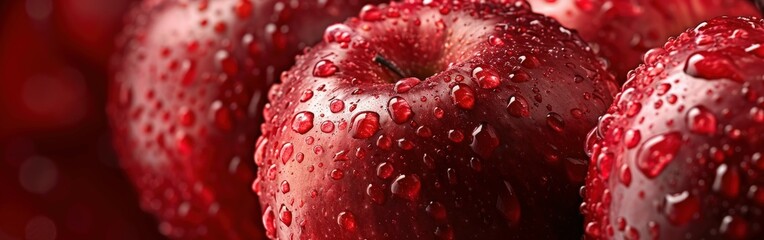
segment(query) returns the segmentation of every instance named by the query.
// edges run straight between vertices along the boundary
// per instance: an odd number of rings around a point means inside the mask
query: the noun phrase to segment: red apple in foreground
[[[764,156],[764,73],[764,21],[759,18],[717,18],[703,23],[671,40],[662,48],[651,50],[644,58],[645,64],[636,69],[607,115],[603,116],[598,127],[592,135],[590,171],[584,192],[586,201],[582,209],[587,218],[586,233],[590,239],[762,239],[764,218]]]
[[[562,27],[552,19],[532,13],[525,4],[417,2],[364,7],[359,16],[328,28],[322,42],[297,59],[297,65],[282,75],[283,84],[271,88],[255,156],[259,171],[253,187],[260,197],[267,234],[272,239],[490,239],[567,238],[582,234],[578,190],[582,183],[587,163],[583,147],[585,135],[610,103],[615,87],[613,80],[588,47],[576,34]]]
[[[116,61],[108,112],[114,131],[114,140],[122,163],[139,191],[143,207],[161,220],[160,229],[167,237],[189,239],[256,239],[264,237],[257,201],[251,190],[251,183],[254,179],[254,165],[251,159],[265,93],[267,86],[277,80],[278,74],[292,64],[301,47],[320,41],[324,27],[357,12],[365,1],[347,0],[317,1],[235,0],[201,1],[149,0],[138,6],[128,17],[129,22],[120,45],[122,52]]]
[[[646,51],[653,48],[661,46],[669,37],[677,35],[686,29],[694,26],[702,21],[723,15],[740,16],[760,16],[753,4],[746,0],[672,0],[664,1],[642,0],[529,0],[534,11],[553,17],[566,27],[577,30],[585,40],[589,42],[599,54],[609,60],[610,69],[616,74],[616,78],[621,82],[625,81],[627,72],[637,67]]]

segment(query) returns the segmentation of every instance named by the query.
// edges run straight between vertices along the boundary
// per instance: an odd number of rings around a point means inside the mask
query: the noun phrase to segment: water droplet
[[[431,201],[425,209],[428,214],[435,220],[441,222],[446,222],[447,220],[447,214],[446,209],[444,205],[436,201]]]
[[[742,81],[734,61],[719,52],[700,51],[690,56],[687,60],[684,71],[689,75],[694,77],[703,78],[708,80],[727,79],[735,81]]]
[[[557,132],[561,132],[565,129],[565,124],[563,118],[558,114],[554,112],[551,112],[547,114],[546,119],[547,125],[551,128]]]
[[[281,156],[281,158],[280,158],[283,164],[286,164],[291,157],[294,151],[294,148],[292,143],[287,143],[283,144],[280,152]]]
[[[624,138],[625,143],[627,148],[631,149],[635,147],[640,143],[641,139],[641,134],[639,130],[631,129],[626,131]]]
[[[394,169],[393,165],[391,163],[385,162],[383,162],[379,164],[376,171],[377,171],[377,176],[382,179],[386,179],[392,176]]]
[[[342,211],[344,212],[339,213],[337,217],[337,222],[344,230],[352,232],[356,230],[356,226],[357,227],[355,218],[353,214],[347,211]]]
[[[498,147],[500,142],[496,130],[491,126],[486,123],[482,123],[473,130],[472,135],[474,140],[471,144],[471,148],[483,158],[489,158],[495,149]]]
[[[343,110],[345,106],[344,102],[341,100],[337,99],[333,99],[330,103],[330,109],[332,113],[337,113]]]
[[[279,213],[279,217],[280,221],[286,225],[286,226],[290,226],[292,222],[292,212],[285,206],[287,205],[282,205],[280,210]]]
[[[474,90],[470,87],[465,84],[457,84],[452,88],[451,95],[454,104],[462,109],[469,110],[473,108],[475,103],[475,97]]]
[[[521,215],[521,210],[519,200],[514,192],[512,187],[509,182],[505,181],[504,182],[505,187],[500,190],[496,206],[499,211],[509,223],[510,225],[518,223],[520,219]]]
[[[458,143],[462,142],[464,140],[464,136],[462,132],[460,130],[456,130],[449,130],[448,134],[448,138],[453,142]]]
[[[305,90],[302,94],[301,93],[300,102],[305,102],[309,100],[313,97],[314,93],[312,90]]]
[[[699,213],[700,207],[700,200],[696,197],[692,195],[687,191],[685,191],[677,194],[667,195],[665,199],[666,203],[665,212],[666,216],[671,223],[678,226],[685,224],[691,220],[695,214]]]
[[[271,206],[268,206],[265,210],[262,216],[262,221],[266,229],[267,236],[270,238],[275,238],[276,229],[275,224],[275,215]]]
[[[313,75],[317,77],[329,77],[333,75],[338,71],[340,70],[338,68],[332,61],[328,60],[319,60],[321,61],[317,62],[315,66],[313,71]]]
[[[377,185],[371,184],[369,184],[366,191],[367,194],[374,203],[379,204],[385,204],[383,203],[387,200],[386,199],[383,188]]]
[[[490,37],[489,35],[488,42],[493,46],[502,46],[504,45],[504,41],[499,37],[497,37],[493,35],[491,35]]]
[[[335,180],[339,180],[343,178],[344,177],[344,173],[343,171],[338,169],[335,169],[330,172],[330,177]]]
[[[507,110],[510,115],[516,117],[528,117],[529,115],[529,107],[528,103],[526,99],[520,95],[512,95],[514,96],[510,97],[509,102],[507,106]]]
[[[477,82],[480,87],[486,89],[492,89],[497,87],[501,84],[501,79],[498,74],[487,66],[479,66],[474,68],[472,74],[475,79],[477,79]]]
[[[712,186],[713,190],[720,193],[724,196],[733,199],[737,197],[740,191],[740,175],[735,167],[730,167],[726,164],[722,164],[717,167],[716,172],[716,176]]]
[[[531,78],[531,76],[525,71],[521,69],[511,74],[510,75],[510,80],[513,82],[517,83],[521,83],[529,81]]]
[[[181,125],[186,126],[190,126],[194,124],[195,120],[195,116],[193,112],[187,107],[181,107],[179,113],[179,121]]]
[[[223,105],[222,101],[215,101],[211,106],[210,110],[216,127],[224,131],[229,131],[233,129],[234,122],[231,115],[231,111]]]
[[[362,112],[353,117],[352,121],[353,123],[351,129],[353,131],[352,136],[357,139],[364,139],[369,138],[375,134],[380,130],[379,119],[379,115],[374,112]]]
[[[238,63],[237,63],[235,58],[228,53],[228,52],[224,50],[221,50],[216,53],[216,58],[220,69],[225,73],[230,76],[233,76],[237,74],[238,70]]]
[[[438,119],[442,119],[443,118],[445,113],[443,109],[439,107],[435,107],[433,111],[434,116]]]
[[[320,127],[322,132],[327,133],[332,133],[330,132],[334,131],[335,127],[334,123],[328,120],[323,122],[322,123]]]
[[[393,182],[391,186],[391,192],[395,195],[402,198],[406,199],[410,201],[414,201],[418,198],[421,187],[421,183],[419,177],[415,174],[408,175],[401,175],[396,178]]]
[[[311,130],[313,126],[314,115],[312,112],[302,111],[304,112],[300,112],[294,116],[291,127],[293,131],[298,132],[296,133],[304,134]]]
[[[402,98],[398,97],[394,97],[389,100],[388,105],[388,112],[395,123],[401,124],[406,122],[412,118],[413,114],[411,108],[406,100]]]
[[[373,22],[374,21],[378,21],[383,19],[382,11],[374,5],[365,5],[362,9],[359,15],[360,19],[367,21]]]
[[[675,132],[664,134],[653,137],[645,141],[645,142],[638,152],[637,157],[637,164],[639,169],[649,178],[653,178],[660,174],[667,165],[674,159],[675,155],[681,146],[682,144],[682,138],[681,134]]]
[[[626,164],[625,164],[620,167],[619,176],[619,178],[622,184],[627,187],[630,186],[630,185],[632,178],[631,172],[629,166]]]
[[[748,239],[748,224],[746,220],[740,217],[727,215],[723,219],[721,224],[719,228],[719,232],[727,239]]]
[[[519,57],[521,65],[526,68],[532,69],[540,66],[540,62],[539,59],[534,56],[530,55],[525,55]]]
[[[253,8],[253,4],[248,0],[241,0],[236,3],[234,10],[237,16],[241,19],[245,19],[252,15]]]
[[[695,133],[712,135],[716,133],[717,129],[717,120],[715,115],[706,108],[702,106],[694,107],[688,111],[686,120],[688,128]]]
[[[405,78],[401,79],[395,83],[394,87],[394,91],[399,94],[408,92],[411,89],[417,85],[421,82],[421,80],[415,77],[407,77],[409,78]]]

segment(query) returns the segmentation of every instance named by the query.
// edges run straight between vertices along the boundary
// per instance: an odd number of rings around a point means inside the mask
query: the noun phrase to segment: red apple
[[[578,31],[584,39],[588,41],[599,54],[609,60],[610,70],[614,72],[619,82],[625,81],[627,72],[637,67],[644,53],[651,48],[660,47],[669,37],[674,36],[702,21],[718,16],[726,15],[741,16],[760,16],[753,4],[746,0],[675,0],[663,1],[641,0],[528,0],[535,11],[550,16],[558,20],[562,25]]]
[[[741,18],[718,18],[705,22],[669,41],[664,47],[649,51],[644,58],[644,64],[631,74],[622,92],[592,135],[590,170],[584,192],[586,201],[581,207],[587,218],[586,231],[589,239],[751,239],[762,239],[764,218],[764,159],[761,155],[764,148],[764,58],[764,19]]]
[[[582,235],[578,193],[586,168],[583,141],[586,133],[611,102],[615,84],[588,46],[573,32],[562,27],[552,19],[532,13],[523,3],[454,3],[409,1],[405,3],[364,7],[359,16],[327,28],[323,41],[298,58],[296,66],[281,76],[284,83],[271,88],[255,156],[259,171],[253,187],[259,196],[264,213],[262,219],[271,239],[491,239],[568,238]]]
[[[161,221],[160,230],[170,238],[242,239],[261,238],[262,233],[257,200],[251,190],[251,183],[254,179],[254,165],[251,160],[265,89],[277,79],[279,73],[291,65],[300,49],[321,39],[323,28],[358,11],[364,1],[349,0],[315,1],[240,0],[198,1],[147,0],[128,15],[129,24],[119,46],[123,51],[117,58],[111,92],[109,111],[115,141],[122,163],[139,191],[144,209],[155,214]]]

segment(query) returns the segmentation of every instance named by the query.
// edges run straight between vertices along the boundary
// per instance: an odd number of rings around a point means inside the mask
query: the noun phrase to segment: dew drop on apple
[[[453,129],[448,131],[448,139],[455,143],[459,143],[463,141],[464,139],[464,135],[461,131],[457,129]]]
[[[473,108],[475,103],[475,94],[473,89],[465,84],[456,84],[451,90],[451,96],[454,104],[458,107],[465,110],[469,110]]]
[[[309,100],[313,97],[314,93],[312,90],[306,90],[304,91],[303,91],[300,97],[300,102],[305,102]]]
[[[404,174],[399,176],[395,179],[391,185],[391,190],[392,194],[401,198],[406,199],[410,201],[414,201],[418,198],[420,191],[421,187],[421,183],[419,178],[416,174],[412,174],[406,175]]]
[[[291,158],[294,151],[294,147],[292,143],[287,143],[283,144],[281,149],[280,152],[281,156],[280,158],[283,164],[286,164]]]
[[[411,89],[417,85],[421,82],[421,80],[415,77],[407,77],[409,78],[404,78],[397,81],[394,86],[394,91],[399,94],[408,92]]]
[[[217,58],[219,68],[225,73],[230,76],[234,76],[238,71],[238,65],[235,58],[234,59],[227,51],[223,50],[217,52],[215,57]]]
[[[231,111],[227,108],[224,105],[221,101],[214,101],[210,109],[212,115],[214,120],[215,126],[219,129],[225,131],[229,131],[233,129],[234,123],[232,117]]]
[[[439,202],[435,201],[431,201],[426,207],[425,210],[433,219],[439,222],[446,222],[447,220],[447,212],[445,206]]]
[[[379,115],[375,112],[365,111],[367,112],[362,112],[354,116],[352,120],[352,125],[351,129],[353,138],[360,139],[365,139],[369,138],[375,134],[380,130]]]
[[[745,219],[737,216],[728,215],[723,218],[719,227],[719,232],[727,239],[748,239],[749,232],[749,228],[748,223]]]
[[[372,202],[373,202],[380,205],[385,203],[386,199],[384,192],[384,190],[381,186],[373,184],[369,184],[366,190],[366,192]]]
[[[339,180],[343,178],[344,176],[344,172],[342,170],[338,169],[335,169],[330,172],[330,177],[335,180]]]
[[[533,69],[539,67],[541,64],[540,60],[536,57],[532,55],[524,55],[519,57],[520,62],[522,66],[529,69]]]
[[[679,226],[683,225],[689,222],[699,212],[700,208],[700,200],[689,192],[688,191],[684,191],[680,193],[667,195],[665,198],[666,205],[665,208],[665,214],[670,223],[674,225]]]
[[[290,226],[292,222],[292,213],[287,207],[287,206],[282,204],[281,208],[279,212],[279,220],[284,224],[287,226]]]
[[[382,179],[387,179],[392,176],[394,169],[393,165],[391,163],[387,162],[381,162],[377,167],[376,172],[378,177]]]
[[[510,80],[515,83],[521,83],[529,81],[531,78],[531,76],[525,71],[521,69],[509,75],[511,76],[510,77]]]
[[[196,77],[196,71],[197,73],[195,61],[190,60],[186,60],[182,62],[181,68],[183,72],[183,77],[182,75],[181,83],[185,85],[192,83],[193,81]]]
[[[410,120],[413,115],[412,109],[406,100],[400,97],[394,97],[389,100],[388,105],[388,112],[390,116],[395,123],[400,124],[404,123]]]
[[[234,11],[239,18],[242,19],[247,19],[252,13],[254,7],[251,1],[238,1],[234,7]]]
[[[558,114],[554,112],[551,112],[547,114],[546,119],[547,125],[551,128],[557,132],[561,132],[565,129],[565,124],[563,118]]]
[[[275,221],[275,214],[271,206],[268,206],[265,210],[262,216],[262,221],[265,227],[268,237],[273,238],[275,237],[276,230]]]
[[[493,89],[499,86],[501,82],[501,79],[498,74],[493,70],[487,66],[482,65],[473,69],[472,76],[476,79],[478,84],[481,88],[488,89]]]
[[[184,155],[190,155],[193,150],[193,138],[184,132],[179,132],[176,137],[176,145],[179,152]]]
[[[344,101],[338,99],[334,99],[330,101],[330,111],[333,113],[337,113],[342,111],[343,110],[344,110],[345,105]]]
[[[486,123],[482,123],[473,130],[472,135],[474,140],[471,144],[471,148],[479,155],[484,158],[489,158],[497,147],[499,146],[500,142],[498,134],[494,128],[490,125]]]
[[[749,110],[749,114],[754,121],[758,123],[764,123],[764,109],[763,109],[759,107],[753,107]]]
[[[682,145],[682,137],[680,133],[672,132],[652,137],[653,138],[647,139],[638,152],[636,163],[641,172],[645,174],[649,178],[653,178],[659,175],[667,165],[671,162]]]
[[[442,119],[444,117],[445,113],[443,109],[439,107],[435,107],[433,110],[433,112],[434,116],[438,119]]]
[[[351,232],[355,231],[357,227],[357,223],[356,222],[355,217],[351,212],[347,211],[343,211],[338,214],[337,218],[337,222],[340,227],[346,231],[350,231]]]
[[[712,188],[715,192],[719,193],[728,198],[734,199],[739,195],[740,189],[740,181],[741,183],[740,174],[737,169],[738,168],[728,166],[727,164],[722,164],[717,167],[715,179],[713,183]]]
[[[496,206],[498,210],[507,221],[510,225],[518,223],[521,217],[521,212],[520,203],[512,187],[508,181],[504,181],[504,188],[501,188],[497,201]]]
[[[179,111],[179,121],[181,125],[186,126],[190,126],[194,124],[195,120],[195,116],[193,112],[187,107],[181,107]]]
[[[527,100],[522,96],[517,94],[510,97],[509,102],[507,106],[507,110],[510,115],[514,117],[528,117],[530,112],[529,111],[529,106]]]
[[[455,238],[455,234],[453,229],[454,228],[449,225],[443,225],[437,227],[434,233],[435,237],[435,239],[440,240],[454,240]]]
[[[311,112],[304,111],[296,114],[293,119],[291,127],[293,131],[298,132],[296,133],[304,134],[311,130],[313,126],[314,116],[315,115]]]
[[[627,130],[624,136],[624,140],[625,146],[629,149],[631,149],[637,146],[641,141],[641,133],[639,130],[633,129],[629,129],[631,130]]]
[[[490,35],[488,39],[489,44],[491,44],[493,46],[504,46],[505,43],[504,42],[501,38],[493,35]]]
[[[612,153],[608,152],[601,152],[597,157],[597,168],[602,179],[608,179],[611,171],[615,156]]]
[[[313,75],[317,77],[328,77],[332,76],[339,70],[338,68],[332,61],[328,60],[319,60],[321,61],[317,62],[315,66],[313,71]]]
[[[320,127],[322,132],[326,133],[330,133],[334,131],[335,127],[335,124],[331,121],[327,120],[323,122],[322,122]]]
[[[737,68],[733,60],[719,52],[701,51],[693,54],[687,58],[687,60],[684,71],[689,75],[697,78],[701,78],[709,80],[727,79],[735,81],[742,81],[739,76]]]
[[[632,176],[631,171],[629,165],[625,164],[622,164],[619,170],[619,179],[622,184],[627,187],[631,185],[630,184],[632,180]]]
[[[392,146],[392,139],[389,137],[383,134],[377,139],[376,144],[376,146],[384,150],[389,150]]]
[[[705,134],[712,135],[716,133],[717,129],[717,120],[715,115],[706,108],[702,106],[696,106],[688,111],[686,119],[688,128],[693,132],[699,134]]]
[[[367,5],[362,8],[362,9],[359,15],[360,19],[361,19],[365,21],[370,21],[370,22],[382,20],[383,16],[382,12],[380,9],[373,5]]]

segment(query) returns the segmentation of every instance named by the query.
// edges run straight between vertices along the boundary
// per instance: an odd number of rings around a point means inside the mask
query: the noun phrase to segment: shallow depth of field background
[[[141,211],[134,190],[118,167],[117,160],[110,145],[110,138],[104,107],[106,95],[108,59],[116,36],[122,24],[122,15],[136,0],[2,0],[0,4],[0,240],[23,239],[36,240],[71,239],[163,239],[156,229],[156,221],[149,215]]]

